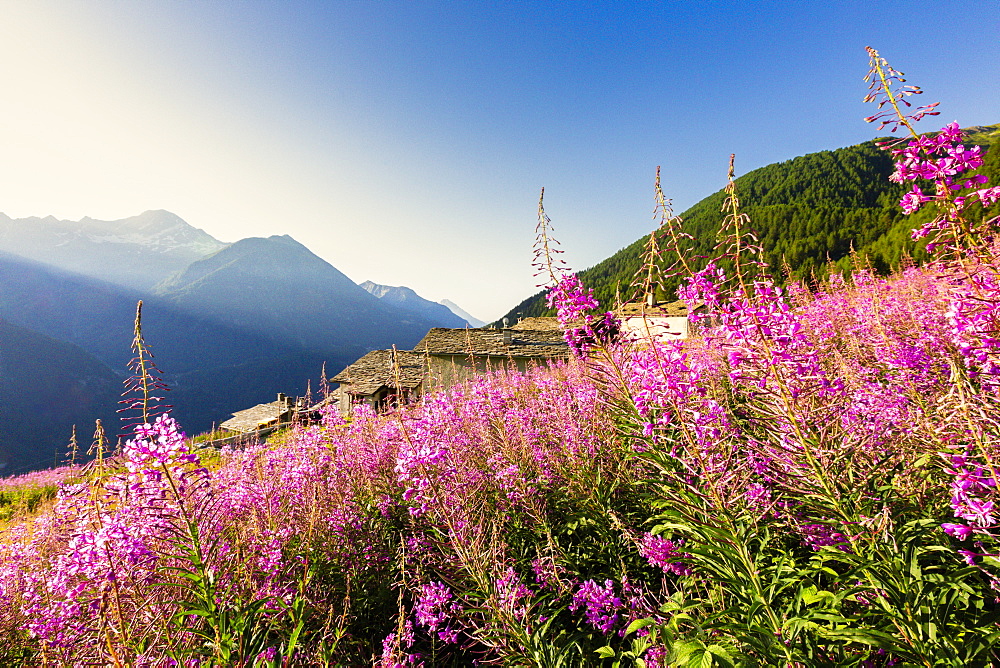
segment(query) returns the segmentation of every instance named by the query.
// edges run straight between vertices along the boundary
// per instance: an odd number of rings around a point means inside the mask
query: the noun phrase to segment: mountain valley
[[[318,389],[324,365],[330,376],[374,348],[410,348],[432,327],[460,327],[466,324],[445,307],[423,299],[407,288],[408,304],[377,298],[289,236],[243,239],[231,244],[222,243],[166,211],[153,211],[120,221],[58,221],[51,217],[14,220],[0,214],[0,318],[4,327],[0,345],[0,396],[26,398],[6,401],[0,417],[0,471],[52,464],[52,453],[67,443],[73,424],[88,440],[96,417],[111,422],[109,434],[119,429],[114,417],[121,382],[127,375],[136,302],[143,299],[143,333],[172,391],[167,398],[178,420],[192,433],[207,430],[237,410],[274,399],[276,392],[302,396],[308,388]],[[46,416],[46,434],[29,436],[22,428]],[[54,387],[66,394],[66,407],[52,406]],[[86,387],[93,389],[90,403],[76,399]]]

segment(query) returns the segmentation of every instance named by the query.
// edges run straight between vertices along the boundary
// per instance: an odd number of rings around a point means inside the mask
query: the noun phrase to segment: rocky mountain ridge
[[[86,217],[78,221],[59,220],[53,217],[14,219],[0,213],[0,250],[57,268],[134,289],[146,290],[200,258],[218,251],[228,246],[203,231],[188,224],[176,215],[166,211],[147,211],[137,216],[113,221],[101,221]]]
[[[430,301],[421,297],[412,289],[404,286],[388,286],[375,283],[369,280],[358,285],[363,289],[377,298],[382,302],[417,315],[434,319],[440,322],[442,327],[460,328],[472,325],[465,319],[457,315],[445,305]]]

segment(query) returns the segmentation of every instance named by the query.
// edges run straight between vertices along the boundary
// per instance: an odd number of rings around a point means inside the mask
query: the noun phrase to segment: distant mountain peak
[[[163,295],[178,291],[189,292],[209,277],[214,275],[213,281],[222,280],[225,285],[233,287],[241,281],[252,281],[266,280],[266,284],[288,288],[298,286],[298,290],[320,289],[355,299],[370,299],[348,277],[289,235],[274,235],[267,237],[249,237],[225,246],[212,254],[197,260],[156,286],[156,293]]]
[[[175,214],[165,210],[148,210],[139,215],[113,221],[98,221],[91,219],[84,219],[96,227],[102,227],[126,234],[136,243],[141,243],[163,235],[168,232],[177,232],[180,236],[175,240],[175,245],[192,244],[201,244],[221,248],[226,245],[202,230],[191,225]]]
[[[449,299],[444,299],[438,302],[446,307],[459,317],[463,319],[475,328],[483,327],[486,323],[486,322],[474,317]]]
[[[419,315],[434,321],[443,327],[456,328],[466,327],[470,324],[467,320],[456,314],[444,305],[428,300],[420,296],[413,289],[403,286],[390,286],[379,284],[369,280],[359,286],[384,303],[389,304],[403,311]]]
[[[359,285],[371,294],[381,299],[386,297],[388,302],[400,302],[413,298],[422,299],[415,291],[408,287],[404,286],[390,286],[378,284],[369,280]]]
[[[187,223],[179,216],[169,211],[162,209],[151,209],[134,216],[121,220],[130,221],[145,221],[149,220],[164,221],[169,221],[175,223],[187,225]]]
[[[219,251],[227,245],[200,229],[191,226],[177,215],[165,210],[150,210],[129,218],[107,221],[84,217],[77,221],[59,220],[52,216],[15,219],[0,215],[0,250],[64,270],[131,288],[145,290],[198,259]]]

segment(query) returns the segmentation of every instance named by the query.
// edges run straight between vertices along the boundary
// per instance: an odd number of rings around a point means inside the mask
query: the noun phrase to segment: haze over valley
[[[0,471],[53,464],[55,449],[64,450],[73,423],[86,440],[97,417],[116,428],[117,395],[131,355],[131,334],[137,300],[144,300],[143,331],[172,389],[168,397],[179,420],[194,434],[228,418],[231,412],[273,399],[277,392],[303,396],[308,386],[318,391],[323,365],[331,375],[373,348],[411,348],[431,327],[463,327],[469,324],[445,306],[425,300],[408,288],[384,288],[374,295],[289,236],[281,235],[222,243],[167,211],[151,211],[119,221],[61,221],[52,217],[15,220],[0,214],[0,372]],[[50,427],[42,434],[27,426],[40,420]]]

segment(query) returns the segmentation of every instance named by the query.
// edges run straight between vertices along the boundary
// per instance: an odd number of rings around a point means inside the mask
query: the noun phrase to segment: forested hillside
[[[850,270],[852,246],[858,257],[883,274],[898,264],[904,253],[912,256],[919,262],[926,258],[922,245],[911,240],[910,231],[933,212],[924,210],[912,216],[905,216],[897,203],[909,187],[888,181],[893,169],[892,155],[879,149],[873,141],[846,148],[810,154],[754,170],[735,180],[743,211],[749,214],[774,275],[782,275],[785,264],[797,278],[824,274],[831,260],[842,270]],[[584,284],[593,289],[601,304],[613,304],[617,293],[628,300],[629,287],[640,263],[645,237],[579,274]],[[723,217],[721,210],[725,194],[720,190],[681,214],[684,229],[694,237],[693,254],[709,255]],[[979,145],[989,150],[982,170],[995,184],[1000,173],[1000,124],[967,129],[966,145]],[[525,317],[550,314],[541,291],[512,309],[506,316],[513,321]],[[672,296],[677,284],[669,282],[663,287],[667,297]],[[557,222],[559,212],[551,212]]]

